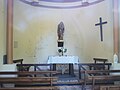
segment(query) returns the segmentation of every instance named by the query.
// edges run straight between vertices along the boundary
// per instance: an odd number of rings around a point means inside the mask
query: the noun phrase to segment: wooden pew
[[[78,64],[79,68],[79,79],[81,79],[82,72],[80,71],[85,70],[94,70],[94,68],[101,67],[106,67],[102,69],[105,70],[109,70],[111,65],[113,64],[109,63],[80,63]]]
[[[92,90],[94,90],[95,85],[96,81],[104,81],[102,83],[106,82],[107,81],[112,81],[112,82],[116,81],[120,81],[120,74],[119,75],[117,74],[116,75],[112,73],[119,73],[120,73],[120,71],[120,70],[85,70],[80,72],[84,73],[84,84],[86,88],[86,86],[87,82],[92,81]],[[99,74],[104,73],[104,76],[103,74],[101,75]],[[92,77],[91,75],[92,73]]]
[[[94,62],[95,63],[100,62],[105,63],[109,60],[108,59],[98,58],[93,58]]]
[[[110,85],[104,86],[106,85],[102,86],[104,85],[100,86],[100,90],[120,90],[120,85]]]
[[[23,59],[16,59],[18,60],[13,60],[13,63],[18,63],[23,64]]]
[[[53,90],[58,90],[58,87],[57,87],[52,84],[57,83],[56,80],[57,82],[57,77],[53,77],[52,74],[57,73],[56,71],[21,71],[17,72],[0,72],[0,75],[2,75],[0,78],[0,82],[1,86],[3,86],[3,84],[15,84],[15,87],[10,88],[12,87],[1,87],[0,90],[50,90],[48,89]],[[38,77],[34,77],[34,75],[38,75],[43,74],[45,73],[48,73],[52,76],[44,77],[46,76]],[[30,74],[32,77],[29,77]],[[18,76],[22,76],[23,77],[18,77]],[[11,75],[15,75],[14,77]],[[28,75],[27,77],[25,76]]]
[[[49,70],[53,70],[53,64],[18,64],[16,65],[18,69],[18,71],[29,71],[30,68],[33,67],[34,71],[38,71],[37,70],[41,71],[41,69],[39,67],[45,66],[49,68]]]
[[[9,88],[0,88],[0,90],[58,90],[58,88],[52,87],[46,86],[48,87],[21,87]]]

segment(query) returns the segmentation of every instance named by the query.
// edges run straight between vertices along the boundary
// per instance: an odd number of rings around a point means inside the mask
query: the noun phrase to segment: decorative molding
[[[75,8],[79,8],[88,6],[93,5],[99,3],[103,1],[106,1],[104,0],[19,0],[22,2],[28,4],[32,6],[39,7],[49,8],[60,9],[66,9]]]

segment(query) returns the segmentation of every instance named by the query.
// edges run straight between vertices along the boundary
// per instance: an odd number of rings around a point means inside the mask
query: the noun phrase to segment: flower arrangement
[[[68,49],[61,47],[63,48],[59,48],[58,50],[59,56],[61,54],[63,56],[65,52],[66,54],[67,50]]]

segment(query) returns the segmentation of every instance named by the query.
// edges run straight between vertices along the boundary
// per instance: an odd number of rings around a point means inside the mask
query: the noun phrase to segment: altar
[[[69,73],[70,75],[74,75],[74,68],[73,64],[78,64],[79,62],[79,57],[77,56],[49,56],[48,59],[47,63],[49,64],[53,64],[53,70],[56,70],[56,64],[69,64]]]
[[[69,63],[74,64],[78,64],[79,62],[79,57],[77,56],[49,56],[48,59],[48,63],[50,63],[55,64],[53,63],[62,64],[69,64],[67,63],[71,64]]]

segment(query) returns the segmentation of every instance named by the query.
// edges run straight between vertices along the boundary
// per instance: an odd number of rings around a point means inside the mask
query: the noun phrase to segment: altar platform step
[[[67,73],[63,74],[60,73],[60,74],[53,75],[58,77],[61,78],[76,78],[78,76],[74,75],[71,75]]]
[[[81,80],[79,81],[58,81],[56,85],[61,85],[59,86],[64,85],[69,85],[67,86],[71,85],[69,86],[76,85],[83,85],[83,82],[85,81]]]
[[[69,86],[65,85],[63,86],[57,86],[61,89],[59,90],[82,90],[82,86],[81,85],[77,85]],[[92,89],[91,85],[87,85],[86,88],[86,90],[92,90]],[[98,90],[100,89],[95,89]]]
[[[84,81],[85,80],[80,80],[78,79],[80,78],[75,75],[69,75],[68,73],[66,74],[59,74],[54,76],[58,77],[57,84],[58,85],[82,85]]]

